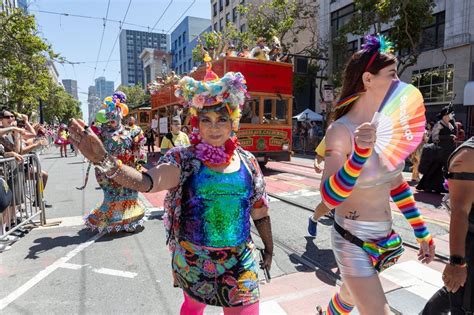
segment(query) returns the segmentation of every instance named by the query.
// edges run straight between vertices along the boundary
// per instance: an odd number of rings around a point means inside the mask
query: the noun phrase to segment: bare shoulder
[[[346,126],[340,123],[334,122],[329,127],[326,133],[326,154],[333,152],[337,152],[345,154],[350,154],[352,151],[352,142],[351,138],[352,136]]]
[[[454,155],[450,162],[449,169],[450,172],[474,172],[474,149],[466,148],[462,149]]]

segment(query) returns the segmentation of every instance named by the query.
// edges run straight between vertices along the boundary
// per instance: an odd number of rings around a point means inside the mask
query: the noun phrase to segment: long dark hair
[[[396,56],[390,53],[373,52],[369,52],[366,50],[359,50],[351,56],[345,68],[343,75],[343,81],[341,93],[339,99],[341,100],[357,93],[362,93],[364,90],[364,86],[362,76],[365,71],[375,75],[382,69],[397,62]],[[335,121],[346,114],[350,111],[351,105],[338,108],[337,107],[333,115]],[[378,54],[367,70],[366,68],[374,53]]]

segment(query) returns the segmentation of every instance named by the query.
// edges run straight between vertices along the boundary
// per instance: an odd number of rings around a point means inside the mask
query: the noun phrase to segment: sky
[[[69,79],[78,80],[78,94],[84,116],[87,117],[87,97],[88,87],[94,84],[94,79],[100,76],[105,76],[108,81],[113,80],[116,88],[120,83],[120,56],[118,39],[112,52],[112,48],[120,30],[118,22],[106,21],[102,45],[100,46],[101,39],[104,28],[104,23],[102,19],[106,17],[108,4],[110,2],[107,18],[134,24],[130,25],[124,24],[122,28],[136,30],[147,31],[146,27],[153,28],[157,21],[154,32],[171,32],[185,16],[192,16],[211,19],[211,9],[210,0],[67,0],[30,0],[29,5],[29,13],[35,15],[38,27],[39,35],[51,45],[54,51],[76,65],[55,63],[61,80]],[[44,13],[39,11],[45,11],[87,16],[100,18],[100,20]],[[193,4],[183,17],[179,18],[191,4]],[[158,20],[169,4],[169,6],[162,18]],[[124,20],[124,17],[130,2],[131,3],[127,14]]]

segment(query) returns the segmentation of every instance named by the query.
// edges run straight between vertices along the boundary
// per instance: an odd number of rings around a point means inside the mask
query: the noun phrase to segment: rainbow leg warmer
[[[338,293],[336,293],[332,298],[329,303],[326,313],[328,315],[337,315],[348,314],[353,310],[354,306],[347,303],[343,301]]]
[[[326,179],[321,189],[321,193],[324,201],[332,206],[332,208],[336,207],[349,197],[359,176],[362,171],[363,166],[372,153],[372,149],[362,149],[355,145],[354,151],[350,158],[349,158],[338,172]]]
[[[391,191],[391,195],[392,199],[412,227],[414,231],[415,236],[418,242],[427,241],[430,245],[433,243],[433,239],[426,226],[423,218],[416,206],[415,200],[412,192],[408,184],[405,180],[403,183]]]

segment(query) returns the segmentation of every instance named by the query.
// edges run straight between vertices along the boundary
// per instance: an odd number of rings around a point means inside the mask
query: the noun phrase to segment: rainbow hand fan
[[[418,146],[421,142],[424,136],[426,120],[424,103],[422,94],[417,88],[410,84],[405,83],[394,79],[379,109],[375,114],[372,121],[376,126],[376,141],[374,149],[385,166],[391,171],[395,170]]]

